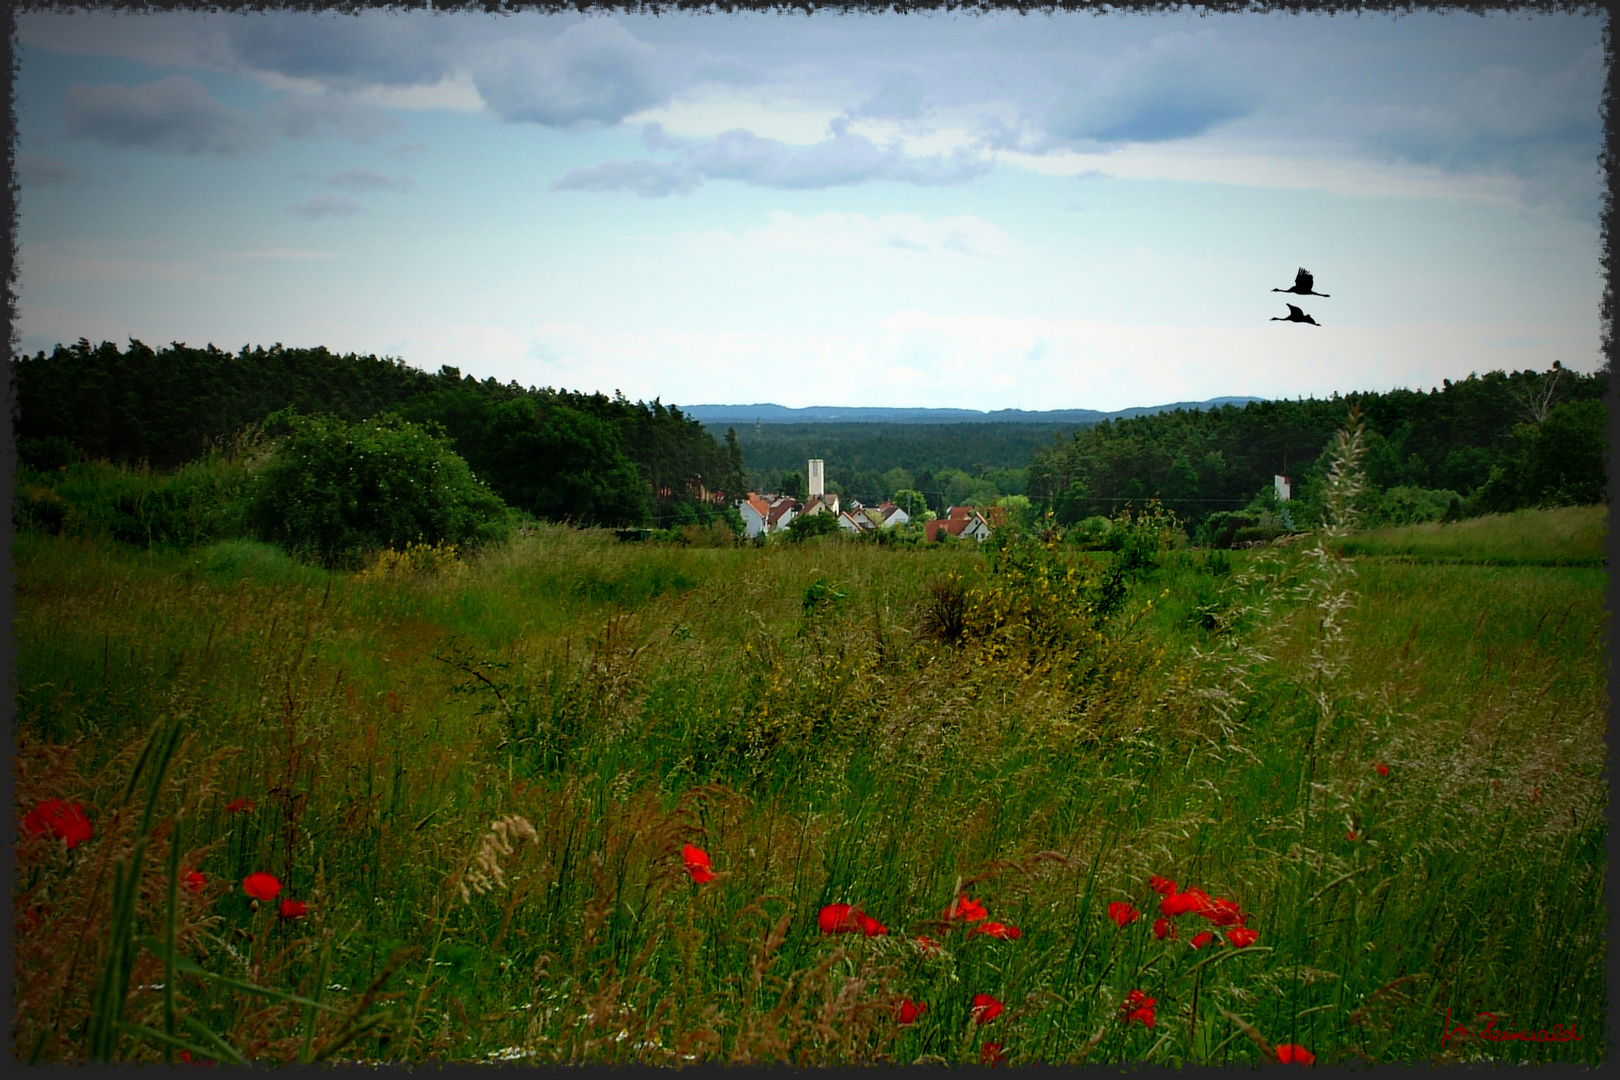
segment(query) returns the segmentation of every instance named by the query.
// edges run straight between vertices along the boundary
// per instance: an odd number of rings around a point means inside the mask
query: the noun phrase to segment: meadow
[[[1250,550],[1090,553],[1038,532],[1000,545],[883,546],[839,540],[713,548],[616,541],[613,532],[543,525],[474,554],[414,548],[359,571],[326,571],[244,539],[187,548],[23,529],[14,538],[16,741],[15,1053],[24,1060],[694,1062],[1590,1062],[1606,1057],[1606,568],[1580,536],[1604,535],[1604,510],[1589,507]]]

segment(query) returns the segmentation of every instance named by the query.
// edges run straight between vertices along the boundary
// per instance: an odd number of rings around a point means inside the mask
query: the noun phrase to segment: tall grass
[[[40,1059],[211,1057],[219,1060],[978,1061],[988,1041],[1016,1061],[1256,1062],[1288,1042],[1329,1061],[1601,1061],[1606,1048],[1603,727],[1607,710],[1602,569],[1341,560],[1329,548],[1163,553],[1155,564],[1111,577],[1109,557],[1031,538],[990,560],[968,545],[909,550],[839,542],[726,549],[616,543],[611,534],[543,526],[450,572],[329,574],[240,539],[186,550],[24,530],[17,543],[18,816],[48,797],[83,803],[97,834],[78,848],[19,830],[16,1051]],[[1238,902],[1259,939],[1245,949],[1197,914],[1176,918],[1177,937],[1156,938],[1154,874]],[[856,904],[889,928],[883,936],[822,934],[816,914],[830,903]],[[957,896],[975,897],[1019,938],[973,935],[941,915]],[[243,895],[243,878],[268,871],[308,913],[289,919]],[[1579,1042],[1480,1040],[1485,1011],[1511,1030],[1575,1027]],[[180,733],[159,784],[135,764],[156,723]],[[685,843],[708,851],[719,878],[697,885],[681,863]],[[1155,1026],[1121,1020],[1130,990],[1157,999]],[[975,1025],[976,993],[1005,1002],[1005,1014]],[[928,1006],[913,1025],[895,1020],[902,997]],[[1121,928],[1107,914],[1117,901],[1143,913]],[[191,868],[206,875],[200,893],[170,883]],[[1447,1012],[1471,1037],[1440,1038]]]
[[[1397,556],[1423,560],[1486,563],[1509,566],[1598,566],[1606,564],[1607,506],[1598,505],[1517,511],[1507,514],[1494,514],[1453,522],[1430,522],[1410,526],[1372,530],[1345,539],[1339,547],[1343,554]]]

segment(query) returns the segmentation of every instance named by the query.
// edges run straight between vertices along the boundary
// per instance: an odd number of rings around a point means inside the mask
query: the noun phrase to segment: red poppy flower
[[[1201,911],[1208,905],[1208,897],[1197,890],[1188,891],[1167,896],[1161,902],[1161,914],[1167,917],[1174,917],[1193,912]]]
[[[909,1025],[915,1022],[927,1009],[926,1003],[917,1003],[907,999],[902,999],[896,1009],[896,1017],[899,1024]]]
[[[1171,896],[1177,891],[1177,882],[1161,876],[1155,876],[1150,879],[1150,887],[1162,896]]]
[[[1020,937],[1022,932],[1018,927],[1002,924],[998,922],[987,922],[980,926],[975,928],[969,932],[969,936],[976,934],[982,934],[1004,940],[1016,939]]]
[[[942,918],[949,920],[957,919],[967,921],[979,921],[987,918],[987,909],[981,904],[966,896],[960,896],[944,912]]]
[[[180,878],[183,885],[191,892],[200,894],[206,886],[206,877],[202,872],[192,869],[187,869],[182,871]]]
[[[972,1013],[977,1024],[984,1024],[993,1021],[1004,1011],[1004,1004],[990,995],[981,993],[974,996]]]
[[[1258,933],[1250,928],[1238,927],[1227,932],[1227,939],[1234,947],[1244,948],[1254,944],[1258,939]]]
[[[24,828],[35,835],[50,835],[63,839],[69,849],[92,838],[93,829],[82,805],[75,803],[71,804],[59,799],[49,799],[41,802],[23,818]]]
[[[255,805],[254,801],[246,797],[242,797],[230,802],[225,808],[228,813],[246,813],[251,812],[255,809]]]
[[[818,922],[822,933],[828,934],[861,932],[863,928],[861,922],[862,914],[858,909],[846,904],[831,904],[822,908],[818,916]]]
[[[284,899],[281,903],[279,910],[280,917],[289,920],[306,916],[308,911],[307,902],[288,899]]]
[[[256,872],[247,876],[243,882],[243,887],[246,894],[256,900],[267,902],[275,898],[282,886],[276,878],[266,872]]]
[[[889,932],[887,927],[877,920],[857,910],[853,913],[853,917],[857,923],[861,932],[867,937],[886,936]]]
[[[1177,931],[1175,925],[1164,918],[1158,918],[1153,925],[1153,930],[1155,937],[1162,940],[1167,937],[1174,939],[1177,937]]]
[[[717,875],[712,871],[710,856],[702,849],[690,844],[684,844],[683,849],[683,857],[685,868],[695,883],[701,884],[715,879]]]
[[[1294,1044],[1280,1044],[1275,1047],[1276,1055],[1280,1063],[1293,1063],[1307,1065],[1313,1064],[1315,1059],[1313,1054],[1304,1047]]]
[[[1389,767],[1385,764],[1381,762],[1375,762],[1374,767],[1379,776],[1388,776],[1390,771]]]
[[[987,1042],[981,1046],[981,1064],[997,1067],[1006,1063],[1006,1058],[1003,1052],[1003,1044],[998,1042]]]
[[[1347,830],[1347,840],[1351,842],[1357,841],[1358,837],[1358,833],[1353,830]]]
[[[943,947],[937,942],[926,936],[920,935],[914,939],[914,943],[920,952],[927,956],[937,956],[943,954]]]
[[[1211,942],[1214,936],[1212,932],[1208,931],[1203,931],[1194,936],[1189,943],[1192,949],[1200,949]]]
[[[1120,902],[1111,902],[1108,906],[1108,917],[1115,922],[1122,929],[1131,922],[1136,920],[1139,916],[1139,912],[1128,903]]]
[[[1127,1024],[1134,1020],[1142,1023],[1146,1027],[1152,1029],[1157,1021],[1154,1010],[1156,999],[1148,997],[1140,990],[1132,990],[1127,995],[1121,1009],[1123,1020]]]
[[[1218,926],[1230,926],[1242,924],[1248,918],[1235,902],[1221,898],[1211,899],[1209,904],[1198,912]]]

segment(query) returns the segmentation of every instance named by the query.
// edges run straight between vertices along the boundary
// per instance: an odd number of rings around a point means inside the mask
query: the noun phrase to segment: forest
[[[735,445],[717,441],[677,408],[603,395],[480,381],[447,365],[431,375],[393,358],[332,353],[325,348],[244,347],[237,353],[175,344],[155,350],[133,339],[126,349],[81,341],[14,362],[19,413],[15,436],[23,465],[48,470],[82,457],[167,471],[258,433],[271,415],[327,416],[350,425],[387,414],[440,432],[460,459],[510,507],[538,518],[596,525],[661,527],[729,518],[729,497],[742,493],[741,456]]]
[[[1028,496],[1065,524],[1113,514],[1126,504],[1154,499],[1218,546],[1243,527],[1310,527],[1321,522],[1325,448],[1351,408],[1360,408],[1367,428],[1366,487],[1356,505],[1365,523],[1402,525],[1538,506],[1591,504],[1603,501],[1607,480],[1607,370],[1586,376],[1555,365],[1548,371],[1489,372],[1424,392],[1404,389],[1297,400],[1277,400],[1199,411],[1177,411],[1102,423],[1076,431],[1070,441],[1038,451],[1029,465]],[[1286,508],[1275,503],[1273,476],[1290,476],[1294,496]]]

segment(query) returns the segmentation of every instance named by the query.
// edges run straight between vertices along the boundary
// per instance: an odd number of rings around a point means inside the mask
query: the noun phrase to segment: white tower
[[[809,459],[807,473],[808,489],[808,498],[812,499],[824,495],[824,472],[822,459]]]

